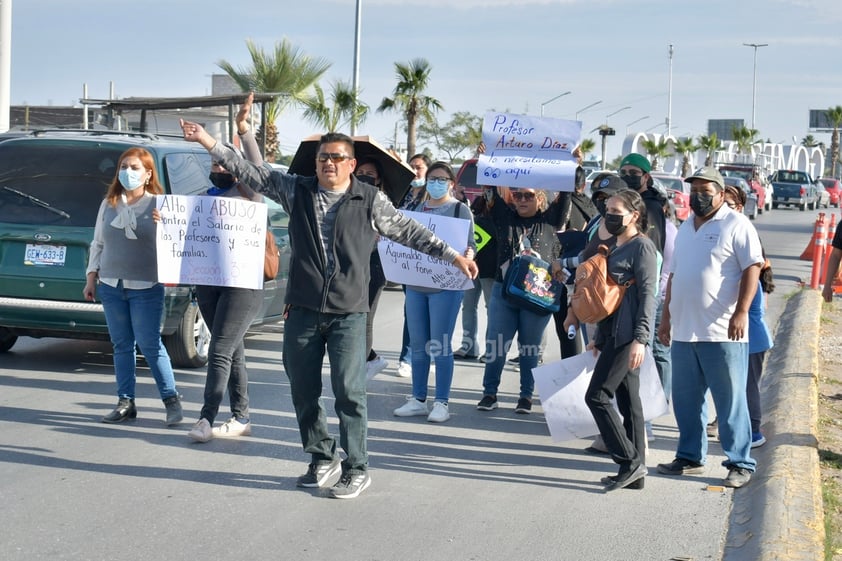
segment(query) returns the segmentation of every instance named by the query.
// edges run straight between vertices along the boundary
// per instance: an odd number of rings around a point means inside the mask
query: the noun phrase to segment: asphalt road
[[[109,343],[22,338],[12,351],[0,357],[0,558],[6,560],[67,560],[230,558],[275,558],[301,560],[501,560],[505,559],[620,560],[720,559],[728,526],[733,492],[705,490],[725,476],[720,448],[713,442],[705,474],[683,478],[659,476],[654,466],[673,458],[676,430],[671,416],[657,420],[647,464],[651,470],[644,489],[602,494],[599,478],[617,471],[611,460],[582,452],[590,441],[552,442],[539,407],[529,416],[514,415],[518,374],[509,366],[503,374],[500,409],[486,414],[473,407],[481,395],[482,365],[457,363],[448,422],[437,426],[419,418],[396,418],[391,413],[411,390],[409,380],[396,377],[392,367],[369,382],[371,487],[355,501],[331,500],[324,492],[296,489],[294,480],[306,467],[280,357],[282,329],[275,325],[247,339],[253,437],[194,444],[185,436],[200,410],[204,371],[178,370],[175,377],[185,398],[186,422],[175,429],[163,426],[164,411],[145,364],[140,372],[137,422],[113,426],[98,421],[115,403]],[[777,288],[768,305],[773,326],[799,280],[809,281],[810,263],[796,260],[809,241],[816,213],[781,209],[759,217],[756,224],[775,268]],[[394,366],[401,334],[402,293],[386,291],[376,319],[375,347]],[[333,432],[337,429],[328,385],[325,392]],[[551,336],[546,361],[559,357]],[[218,421],[225,421],[226,399]]]

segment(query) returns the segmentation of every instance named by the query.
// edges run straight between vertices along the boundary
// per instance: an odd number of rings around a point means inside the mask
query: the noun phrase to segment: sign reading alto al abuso
[[[478,157],[477,184],[502,186],[516,188],[530,188],[554,191],[573,191],[577,162],[571,151],[578,145],[581,134],[581,122],[496,112],[489,112],[484,116],[482,136],[486,151]]]
[[[257,203],[237,198],[202,196],[158,195],[157,206],[161,216],[157,229],[158,281],[164,283],[218,286],[261,289],[263,285],[263,268],[267,207],[265,203]]]

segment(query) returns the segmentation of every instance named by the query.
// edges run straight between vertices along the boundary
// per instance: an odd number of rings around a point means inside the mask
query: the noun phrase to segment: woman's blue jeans
[[[410,335],[413,397],[424,402],[427,397],[429,373],[431,357],[435,361],[436,371],[436,383],[435,400],[448,403],[452,381],[454,364],[451,343],[456,320],[463,296],[463,291],[443,291],[431,293],[421,292],[407,287],[405,300],[406,320]]]
[[[213,425],[227,386],[229,394],[230,408],[233,417],[239,420],[249,420],[248,375],[246,367],[244,337],[252,321],[260,309],[263,298],[263,290],[229,287],[206,286],[197,286],[196,291],[199,308],[212,336],[208,352],[208,363],[204,394],[204,402],[200,415]]]
[[[676,457],[704,464],[707,454],[706,425],[708,421],[707,404],[704,396],[709,388],[716,408],[720,444],[727,458],[722,464],[726,467],[737,467],[755,471],[756,461],[749,456],[752,436],[746,396],[748,361],[748,344],[736,342],[690,342],[672,341],[671,352],[674,373],[672,389],[673,407],[679,431],[679,437]]]
[[[496,396],[507,355],[516,331],[517,332],[520,355],[519,361],[520,375],[520,398],[532,399],[534,391],[534,381],[531,370],[537,366],[540,352],[542,335],[552,315],[540,315],[513,305],[503,298],[502,283],[496,281],[492,288],[492,295],[490,300],[486,347],[486,361],[483,379],[484,395]]]
[[[162,400],[175,396],[177,392],[170,358],[162,342],[160,334],[161,321],[164,308],[164,286],[159,284],[147,289],[124,289],[121,280],[116,288],[104,283],[98,283],[97,294],[102,302],[113,349],[118,398],[134,399],[136,386],[136,346],[139,347],[151,371]]]

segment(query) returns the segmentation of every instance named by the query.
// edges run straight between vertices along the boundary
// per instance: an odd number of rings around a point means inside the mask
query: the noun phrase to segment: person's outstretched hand
[[[216,141],[200,124],[180,119],[179,122],[183,132],[183,136],[186,141],[202,143],[202,146],[209,150],[215,145]]]
[[[236,116],[235,120],[239,134],[242,135],[249,131],[250,126],[248,121],[253,103],[254,96],[254,92],[250,92],[248,96],[240,108]]]

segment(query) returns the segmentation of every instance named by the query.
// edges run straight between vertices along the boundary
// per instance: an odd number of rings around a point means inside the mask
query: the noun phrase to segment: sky
[[[391,96],[396,82],[394,64],[422,57],[432,65],[428,94],[443,103],[438,122],[445,123],[457,110],[482,115],[491,110],[539,116],[544,103],[544,116],[573,120],[578,111],[584,137],[600,141],[593,129],[607,123],[618,132],[608,143],[608,160],[619,154],[626,131],[664,134],[671,92],[672,135],[697,137],[707,133],[707,119],[743,119],[750,127],[754,100],[755,126],[761,138],[788,144],[809,134],[829,144],[831,134],[808,131],[808,111],[842,105],[842,0],[830,0],[361,0],[360,98],[372,108],[370,117],[356,132],[370,135],[386,146],[407,142],[397,114],[374,112],[384,97]],[[211,95],[211,75],[223,73],[216,63],[224,59],[241,68],[251,64],[245,44],[248,38],[268,50],[285,37],[307,54],[332,63],[322,82],[326,89],[336,80],[352,81],[356,0],[73,0],[15,0],[12,5],[11,104],[77,105],[85,83],[90,98],[107,98],[112,81],[116,97]],[[302,109],[291,107],[277,121],[283,153],[293,153],[300,139],[319,131],[301,118]],[[753,97],[754,50],[743,43],[769,44],[756,50],[756,92]]]

